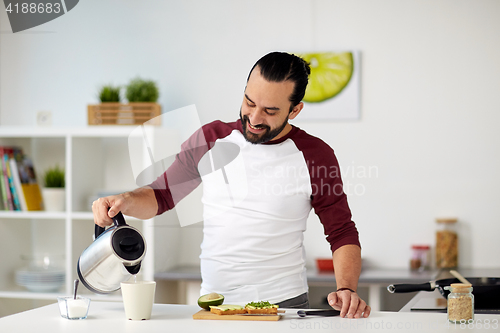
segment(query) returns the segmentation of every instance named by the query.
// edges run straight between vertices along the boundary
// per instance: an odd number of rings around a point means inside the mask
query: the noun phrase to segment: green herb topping
[[[271,302],[265,301],[262,301],[258,302],[251,302],[247,304],[246,303],[246,307],[259,308],[272,308],[277,307],[276,305],[269,303]]]

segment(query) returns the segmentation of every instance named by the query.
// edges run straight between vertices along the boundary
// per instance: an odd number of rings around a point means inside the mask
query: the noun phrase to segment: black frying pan
[[[500,309],[500,278],[488,277],[483,278],[465,278],[472,284],[473,290],[475,308],[480,309]],[[427,282],[422,284],[394,284],[387,287],[388,291],[392,293],[403,293],[419,291],[431,291],[438,289],[441,294],[446,299],[450,291],[443,289],[453,283],[461,283],[458,279],[453,278]]]

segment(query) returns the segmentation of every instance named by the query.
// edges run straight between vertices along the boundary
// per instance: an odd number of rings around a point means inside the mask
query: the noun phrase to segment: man
[[[99,199],[93,205],[95,223],[101,226],[111,225],[111,217],[119,212],[142,219],[147,219],[173,208],[178,202],[203,181],[204,237],[201,247],[202,294],[216,292],[224,295],[227,303],[243,303],[253,301],[266,300],[284,307],[308,307],[307,285],[303,239],[307,218],[312,207],[319,217],[331,246],[338,290],[328,295],[329,304],[341,312],[342,317],[357,318],[370,316],[370,308],[356,293],[361,266],[360,248],[357,231],[350,212],[340,177],[338,163],[332,149],[322,141],[291,125],[287,120],[294,119],[301,112],[310,69],[307,63],[297,56],[275,52],[262,57],[254,66],[249,75],[240,112],[240,120],[232,123],[213,122],[204,126],[185,142],[171,167],[152,184],[123,194]]]

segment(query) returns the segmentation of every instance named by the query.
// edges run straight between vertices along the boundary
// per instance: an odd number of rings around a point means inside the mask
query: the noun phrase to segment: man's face
[[[291,104],[289,100],[294,88],[294,83],[290,81],[276,82],[272,82],[268,81],[261,76],[259,67],[255,67],[248,80],[240,112],[240,116],[242,123],[243,133],[247,141],[254,143],[262,143],[278,139],[288,133],[292,126],[288,123],[288,119],[294,119],[302,107],[302,102],[289,113]]]

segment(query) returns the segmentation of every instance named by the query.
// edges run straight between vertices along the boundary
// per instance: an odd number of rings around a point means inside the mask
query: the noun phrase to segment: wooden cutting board
[[[282,315],[218,315],[206,310],[201,310],[193,315],[193,319],[198,320],[235,320],[256,321],[277,321],[281,319]]]

